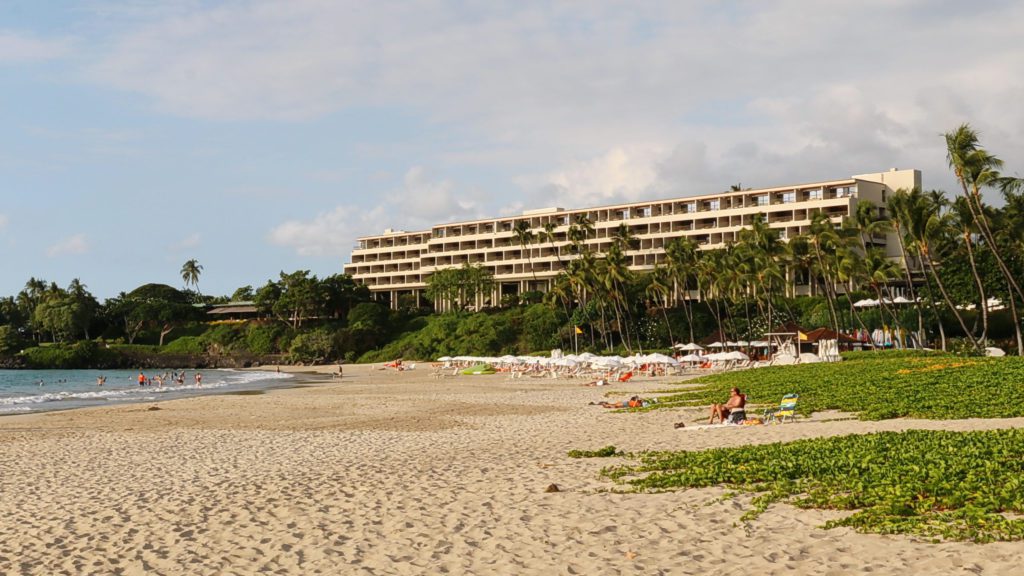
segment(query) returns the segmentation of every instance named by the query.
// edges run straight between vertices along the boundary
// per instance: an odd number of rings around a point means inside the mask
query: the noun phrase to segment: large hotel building
[[[633,270],[649,270],[665,260],[665,246],[677,237],[690,236],[703,249],[715,249],[737,240],[739,231],[750,225],[755,214],[762,213],[771,227],[779,230],[782,240],[808,231],[814,214],[824,212],[837,224],[854,213],[859,200],[868,200],[883,208],[888,194],[900,189],[921,187],[921,171],[892,169],[886,172],[863,174],[843,179],[752,190],[732,191],[696,196],[578,209],[549,208],[525,211],[522,215],[440,224],[428,230],[413,232],[385,230],[384,234],[359,238],[345,271],[358,283],[368,287],[376,299],[396,307],[400,297],[408,294],[420,303],[432,272],[465,264],[485,266],[494,276],[494,293],[478,305],[498,304],[505,294],[519,294],[531,290],[544,291],[574,255],[569,250],[568,229],[578,215],[586,215],[595,228],[586,243],[594,253],[607,251],[617,228],[625,222],[638,242],[636,248],[625,253]],[[525,221],[535,233],[554,223],[555,242],[536,241],[523,249],[513,231],[519,221]],[[898,256],[898,247],[892,237],[880,236],[873,239],[876,245],[885,246],[889,256]],[[806,286],[795,286],[796,293],[806,292]]]

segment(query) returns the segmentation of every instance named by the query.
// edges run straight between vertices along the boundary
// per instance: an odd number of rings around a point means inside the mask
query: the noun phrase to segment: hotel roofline
[[[504,220],[515,220],[537,216],[546,216],[567,213],[578,213],[601,210],[611,210],[652,204],[687,200],[698,201],[725,196],[746,194],[771,193],[797,189],[853,184],[865,174],[843,179],[809,182],[762,188],[743,189],[683,196],[675,196],[577,208],[545,207],[525,210],[517,215],[507,215],[438,223],[427,229],[413,230],[390,230],[383,233],[356,237],[360,240],[405,234],[419,234],[430,233],[435,227],[467,225]]]

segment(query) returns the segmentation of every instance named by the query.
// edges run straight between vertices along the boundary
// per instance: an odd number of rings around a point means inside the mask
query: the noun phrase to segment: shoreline
[[[657,494],[619,493],[597,473],[616,459],[572,460],[566,451],[614,445],[623,451],[699,449],[908,428],[973,429],[1024,426],[1024,419],[866,422],[828,413],[791,425],[674,431],[673,422],[705,419],[704,410],[663,410],[620,414],[587,403],[657,390],[679,378],[645,378],[603,388],[586,388],[573,381],[540,379],[507,380],[503,375],[431,379],[429,370],[381,371],[370,365],[346,365],[343,380],[329,379],[329,367],[291,367],[299,385],[256,395],[217,395],[160,402],[160,410],[150,411],[145,404],[14,416],[0,420],[0,459],[12,463],[0,478],[0,513],[10,520],[0,527],[0,573],[41,574],[58,572],[200,574],[272,572],[397,574],[714,573],[727,563],[763,573],[953,573],[968,568],[1007,574],[1018,567],[1020,544],[923,543],[910,538],[858,534],[848,529],[823,530],[822,523],[843,513],[773,506],[752,524],[737,521],[750,504],[749,496],[723,498],[727,491],[715,488]],[[560,492],[544,492],[553,483]]]

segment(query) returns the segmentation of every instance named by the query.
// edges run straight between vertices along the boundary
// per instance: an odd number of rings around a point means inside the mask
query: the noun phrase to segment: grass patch
[[[928,538],[980,542],[1024,540],[1024,520],[1015,516],[1024,513],[1024,430],[1012,429],[976,432],[914,431],[867,434],[693,452],[649,452],[633,456],[639,463],[604,469],[603,475],[642,491],[660,491],[721,485],[738,491],[757,493],[753,508],[743,519],[752,520],[774,502],[788,502],[798,507],[857,511],[842,519],[828,522],[825,527],[847,526],[866,533],[915,535]]]
[[[760,368],[705,376],[686,384],[700,383],[701,387],[661,397],[654,408],[677,406],[705,406],[727,400],[731,386],[739,387],[747,396],[750,403],[774,407],[786,393],[800,394],[798,411],[804,414],[831,409],[857,413],[862,420],[878,420],[902,417],[933,419],[991,418],[1024,416],[1024,358],[967,358],[939,355],[864,353],[843,362]]]
[[[616,456],[622,454],[617,451],[615,446],[610,445],[597,450],[573,450],[568,452],[568,456],[571,458],[599,458]]]

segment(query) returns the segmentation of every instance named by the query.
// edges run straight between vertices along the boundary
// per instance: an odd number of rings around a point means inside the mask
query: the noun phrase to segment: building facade
[[[487,268],[495,278],[494,294],[476,303],[480,306],[498,304],[503,296],[534,290],[544,291],[575,255],[569,251],[568,230],[579,215],[585,215],[595,228],[585,242],[592,252],[603,253],[611,246],[616,230],[625,223],[636,240],[636,248],[625,252],[631,269],[644,272],[665,261],[665,246],[678,237],[689,236],[703,249],[712,251],[738,239],[739,230],[750,226],[755,214],[762,213],[771,228],[778,229],[782,240],[808,232],[814,214],[823,212],[837,225],[854,213],[859,200],[869,200],[883,209],[888,195],[899,189],[909,190],[921,185],[921,172],[913,169],[864,174],[838,180],[579,209],[548,208],[528,211],[518,215],[436,225],[427,231],[410,232],[387,230],[381,235],[360,237],[345,270],[357,283],[367,286],[375,298],[396,307],[401,296],[409,295],[419,304],[432,272],[469,263]],[[522,221],[535,233],[550,228],[555,239],[537,240],[523,247],[515,231]],[[890,235],[873,238],[874,244],[885,247],[889,257],[898,256],[898,247]]]

